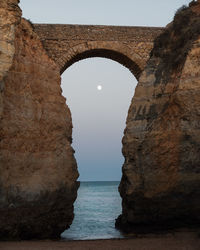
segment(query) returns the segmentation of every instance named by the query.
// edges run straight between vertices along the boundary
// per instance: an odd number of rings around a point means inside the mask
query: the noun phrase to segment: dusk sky
[[[108,59],[100,58],[84,59],[74,64],[62,74],[62,84],[63,94],[66,98],[72,114],[73,126],[73,147],[76,151],[75,156],[77,160],[80,176],[79,180],[83,181],[104,180],[120,180],[121,176],[121,170],[124,159],[121,152],[122,145],[121,142],[122,137],[129,105],[134,94],[134,90],[137,83],[135,78],[130,71],[118,63]],[[20,0],[20,6],[23,12],[23,16],[35,23],[53,23],[76,24],[112,25],[135,26],[165,26],[172,21],[174,15],[177,9],[183,5],[187,5],[191,0],[123,0],[55,0]],[[103,86],[101,90],[96,87],[99,85]]]

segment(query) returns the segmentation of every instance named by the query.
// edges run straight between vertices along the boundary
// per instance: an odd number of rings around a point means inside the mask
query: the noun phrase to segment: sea
[[[99,181],[97,182],[80,182],[80,187],[79,187],[77,200],[75,201],[74,208],[75,217],[71,226],[68,230],[64,231],[61,236],[63,240],[85,240],[104,239],[123,238],[123,236],[115,227],[115,220],[121,213],[121,198],[118,191],[119,181]]]

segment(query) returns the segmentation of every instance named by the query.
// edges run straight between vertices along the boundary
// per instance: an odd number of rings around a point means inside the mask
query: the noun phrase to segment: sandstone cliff
[[[0,4],[0,119],[2,111],[3,107],[2,98],[2,93],[4,85],[3,80],[4,77],[7,73],[10,67],[11,67],[15,49],[14,46],[14,40],[15,26],[20,22],[21,12],[18,6],[18,1],[16,0],[12,0],[8,1],[1,1]]]
[[[70,112],[61,93],[59,70],[56,65],[47,55],[38,37],[34,31],[30,23],[25,20],[21,19],[21,11],[18,6],[18,0],[1,0],[0,5],[0,97],[1,104],[0,113],[0,232],[0,238],[22,239],[39,238],[55,238],[71,224],[73,217],[73,203],[76,198],[78,185],[76,181],[78,176],[77,168],[71,143],[72,125]]]
[[[200,109],[200,3],[193,1],[188,9],[184,7],[178,11],[172,24],[168,25],[167,30],[156,39],[150,58],[145,69],[140,78],[137,88],[128,113],[127,124],[123,140],[123,153],[125,158],[125,162],[123,166],[123,176],[120,185],[119,190],[123,200],[123,209],[122,214],[117,220],[116,225],[126,231],[147,229],[148,226],[161,228],[168,227],[173,227],[200,223]]]

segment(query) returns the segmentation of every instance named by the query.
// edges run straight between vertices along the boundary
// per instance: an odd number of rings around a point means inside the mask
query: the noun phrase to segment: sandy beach
[[[74,250],[120,250],[200,250],[200,236],[198,232],[177,232],[175,233],[170,233],[162,235],[150,235],[142,236],[132,239],[122,239],[100,240],[72,241],[49,241],[51,240],[43,241],[30,241],[4,242],[0,242],[0,250],[63,250],[67,249]]]

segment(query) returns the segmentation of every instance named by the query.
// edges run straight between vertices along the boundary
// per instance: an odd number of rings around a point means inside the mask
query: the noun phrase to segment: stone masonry
[[[128,68],[138,80],[141,73],[144,68],[149,57],[149,54],[153,46],[153,41],[163,30],[163,28],[157,27],[134,27],[112,26],[79,25],[49,24],[34,24],[35,31],[39,36],[48,54],[56,63],[60,69],[61,74],[70,66],[74,63],[82,59],[93,57],[105,57],[116,61]]]

